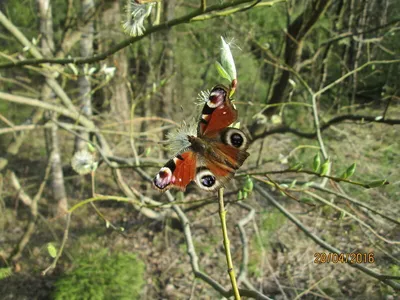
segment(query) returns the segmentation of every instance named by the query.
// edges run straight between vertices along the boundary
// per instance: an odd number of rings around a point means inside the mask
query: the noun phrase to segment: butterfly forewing
[[[164,167],[161,168],[159,172],[153,180],[153,186],[157,189],[161,191],[165,191],[172,187],[176,187],[184,191],[186,187],[195,177],[196,171],[196,162],[197,160],[196,153],[190,150],[177,155],[172,159],[167,162]]]
[[[227,127],[237,120],[237,112],[229,98],[229,89],[221,85],[217,85],[211,90],[210,94],[209,99],[206,103],[203,108],[202,113],[199,124],[198,131],[198,135],[201,136],[202,135],[211,137],[216,136],[219,132]]]

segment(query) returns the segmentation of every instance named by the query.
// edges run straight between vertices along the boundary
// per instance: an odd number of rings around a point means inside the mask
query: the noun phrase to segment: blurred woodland
[[[234,291],[228,275],[217,194],[204,192],[192,182],[184,192],[173,190],[161,193],[152,188],[151,180],[174,153],[168,151],[167,134],[199,118],[201,107],[195,104],[199,94],[227,81],[218,74],[215,64],[220,58],[221,36],[229,43],[236,64],[238,84],[234,98],[239,114],[240,128],[251,137],[250,156],[224,190],[226,220],[233,263],[240,295],[246,299],[397,299],[400,295],[400,0],[160,0],[156,1],[112,0],[2,0],[0,7],[0,299],[233,299]],[[73,169],[81,164],[80,158],[91,165],[79,174]],[[354,255],[353,264],[340,253]]]

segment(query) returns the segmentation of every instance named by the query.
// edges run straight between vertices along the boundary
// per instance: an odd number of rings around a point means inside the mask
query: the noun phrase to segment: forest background
[[[185,1],[171,0],[140,4],[136,1],[100,0],[5,0],[0,2],[0,294],[2,299],[210,299],[234,295],[227,272],[217,195],[200,191],[193,183],[184,193],[173,191],[162,194],[152,189],[150,180],[173,154],[168,152],[166,138],[169,132],[198,117],[201,107],[194,104],[198,94],[220,83],[229,84],[217,72],[214,63],[220,59],[221,35],[230,44],[236,64],[238,83],[235,99],[241,127],[252,139],[249,158],[225,190],[226,219],[233,262],[241,295],[261,299],[394,299],[400,295],[400,260],[400,147],[399,142],[400,0],[365,0]],[[78,151],[85,151],[90,165],[87,175],[79,175],[72,169],[71,160]],[[361,253],[355,264],[327,261],[329,253]]]

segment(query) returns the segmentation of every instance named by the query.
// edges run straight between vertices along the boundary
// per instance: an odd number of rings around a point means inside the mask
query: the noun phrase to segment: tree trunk
[[[86,116],[90,119],[92,115],[92,104],[91,87],[91,83],[88,75],[84,74],[85,70],[85,65],[81,69],[78,83],[79,87],[80,105],[80,111]],[[94,25],[93,20],[90,20],[81,28],[82,34],[80,42],[80,53],[82,57],[89,57],[93,55],[93,41]],[[83,21],[94,12],[94,4],[93,0],[82,0],[81,5],[81,13]],[[89,140],[89,133],[85,131],[79,131],[79,133],[84,139],[78,137],[76,138],[75,143],[75,152],[87,148],[87,142],[83,139]]]
[[[122,126],[126,131],[129,127],[126,122],[130,119],[130,107],[128,95],[127,77],[128,73],[128,62],[126,48],[119,51],[108,59],[107,65],[115,66],[117,70],[114,77],[111,81],[110,85],[111,93],[104,95],[110,100],[111,111],[116,121],[126,124]],[[109,4],[109,8],[105,10],[102,16],[102,28],[103,34],[109,39],[102,41],[101,51],[104,51],[114,44],[120,41],[122,34],[114,36],[108,34],[115,30],[120,33],[121,29],[121,17],[122,13],[119,1],[115,0]]]
[[[57,126],[55,124],[51,128],[46,130],[46,140],[51,166],[51,185],[54,199],[57,204],[56,211],[56,215],[63,213],[68,209],[68,206],[63,176],[61,156],[59,147],[58,130]],[[38,7],[40,18],[40,31],[42,35],[41,46],[42,53],[44,57],[53,57],[52,52],[54,49],[54,44],[52,22],[52,13],[50,0],[37,0]],[[41,95],[42,101],[54,101],[54,96],[50,87],[46,83],[42,88]],[[57,117],[54,113],[49,112],[47,115],[49,119]]]
[[[299,59],[301,56],[303,43],[304,39],[329,5],[330,0],[313,0],[307,7],[288,27],[286,37],[286,43],[284,55],[284,60],[285,64],[295,70],[297,69]],[[286,90],[290,76],[290,71],[283,70],[280,78],[277,84],[274,86],[270,100],[267,104],[275,104],[283,102],[285,98]],[[276,105],[265,110],[264,114],[269,117],[273,115],[277,109]]]
[[[174,73],[175,70],[174,65],[174,46],[176,42],[176,38],[173,29],[166,29],[163,33],[162,37],[164,41],[164,59],[162,63],[161,78],[170,78],[164,86],[162,90],[162,98],[160,102],[159,111],[158,115],[164,118],[170,118],[173,112],[176,102],[174,95],[175,87],[175,81],[173,77],[171,77]],[[170,20],[174,18],[174,12],[176,4],[176,0],[170,0],[164,2],[164,22],[168,22]],[[164,129],[163,134],[163,139],[167,139],[166,138],[168,131]],[[168,156],[167,150],[164,151],[164,156]]]

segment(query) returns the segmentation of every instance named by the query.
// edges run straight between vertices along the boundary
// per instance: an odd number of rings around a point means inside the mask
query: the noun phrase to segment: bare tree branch
[[[345,253],[327,243],[317,236],[312,233],[294,216],[290,213],[282,206],[279,203],[274,197],[258,184],[254,184],[255,190],[272,204],[301,230],[316,243],[325,249],[333,253]],[[376,272],[370,269],[358,264],[353,264],[349,262],[346,262],[349,266],[355,268],[376,279],[390,286],[396,290],[400,290],[400,284],[392,280],[393,279],[399,280],[400,278],[399,276],[383,275]]]
[[[46,63],[57,64],[67,64],[71,63],[79,65],[79,64],[92,63],[104,60],[108,57],[136,42],[153,33],[161,31],[181,24],[188,23],[195,17],[203,14],[225,9],[231,7],[254,1],[255,0],[236,0],[232,2],[227,2],[206,7],[204,11],[200,8],[186,15],[147,29],[142,36],[132,37],[125,40],[112,47],[108,50],[102,53],[89,57],[80,57],[60,59],[47,58],[29,59],[21,61],[17,61],[8,63],[0,64],[0,68],[10,68],[18,66],[19,67],[29,65],[38,65]],[[0,21],[6,17],[1,12],[0,11]]]
[[[391,125],[400,125],[400,119],[389,119],[376,117],[372,116],[362,115],[357,115],[347,114],[345,115],[337,116],[325,123],[319,128],[321,132],[327,129],[331,126],[335,124],[341,123],[346,120],[355,121],[360,121],[362,122],[357,124],[361,125],[368,124],[365,122],[376,123],[381,123]],[[317,136],[317,132],[303,132],[296,129],[283,125],[265,131],[259,135],[253,136],[253,143],[257,139],[263,138],[270,135],[275,134],[292,133],[299,136],[304,138],[313,139]]]

